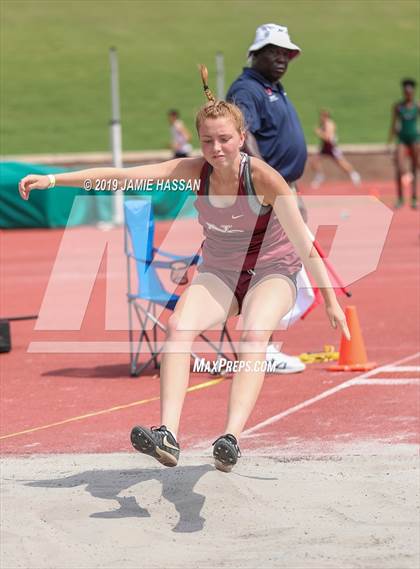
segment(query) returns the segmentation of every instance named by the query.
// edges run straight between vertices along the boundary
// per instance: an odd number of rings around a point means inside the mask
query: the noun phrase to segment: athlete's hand
[[[34,189],[47,189],[50,185],[51,182],[49,177],[46,175],[42,175],[30,174],[21,179],[19,183],[19,191],[20,195],[24,200],[28,200],[29,198],[30,191]]]
[[[350,332],[347,323],[345,315],[338,302],[334,300],[334,302],[326,307],[326,311],[331,324],[333,328],[339,327],[347,340],[350,340],[351,338]]]

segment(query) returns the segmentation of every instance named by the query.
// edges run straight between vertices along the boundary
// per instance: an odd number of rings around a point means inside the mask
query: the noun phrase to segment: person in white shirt
[[[179,158],[188,157],[192,151],[191,140],[191,134],[180,118],[179,112],[174,109],[168,110],[168,120],[170,125],[171,141],[171,147],[174,154],[174,158]]]

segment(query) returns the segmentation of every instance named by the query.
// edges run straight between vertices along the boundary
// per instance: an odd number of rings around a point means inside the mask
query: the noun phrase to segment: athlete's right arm
[[[123,187],[127,181],[148,180],[152,180],[161,179],[165,180],[180,179],[194,179],[199,178],[200,172],[203,162],[203,158],[182,158],[166,161],[161,163],[127,168],[94,168],[71,172],[55,174],[52,180],[48,175],[30,174],[24,177],[19,183],[19,191],[22,198],[27,200],[31,190],[36,189],[42,190],[50,188],[53,179],[55,185],[60,186],[79,187],[87,189],[95,189],[98,181],[104,180],[108,182],[115,180],[119,188]]]
[[[339,304],[325,266],[324,262],[313,246],[313,239],[309,234],[307,227],[304,222],[298,208],[296,198],[281,175],[268,165],[262,162],[254,160],[252,172],[256,193],[264,197],[264,202],[272,205],[276,217],[306,268],[312,275],[323,297],[327,314],[333,327],[339,326],[347,338],[350,339],[350,333],[346,321],[344,313]]]

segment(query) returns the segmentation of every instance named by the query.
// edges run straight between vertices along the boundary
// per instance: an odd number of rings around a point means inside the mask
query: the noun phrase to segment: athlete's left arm
[[[387,141],[388,145],[391,144],[396,134],[397,114],[397,108],[398,104],[396,103],[392,105],[391,112],[391,122]]]
[[[324,298],[327,314],[331,323],[334,328],[338,325],[342,330],[346,337],[350,338],[345,316],[338,302],[324,263],[314,246],[307,227],[303,220],[298,208],[296,197],[280,174],[264,162],[253,157],[252,176],[257,195],[263,198],[264,202],[271,205],[280,223],[301,259],[305,267],[313,276]]]

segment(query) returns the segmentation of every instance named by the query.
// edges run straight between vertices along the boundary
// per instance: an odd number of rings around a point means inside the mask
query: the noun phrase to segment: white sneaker
[[[298,357],[292,356],[287,355],[277,350],[274,344],[269,344],[267,348],[266,356],[266,360],[270,362],[275,361],[276,363],[276,368],[274,373],[283,374],[288,374],[299,373],[305,370],[306,366]]]
[[[325,179],[325,175],[321,173],[316,173],[311,183],[310,187],[313,189],[318,189]]]
[[[359,173],[357,171],[353,170],[350,174],[351,182],[352,180],[353,185],[358,186],[361,184],[361,177]]]

